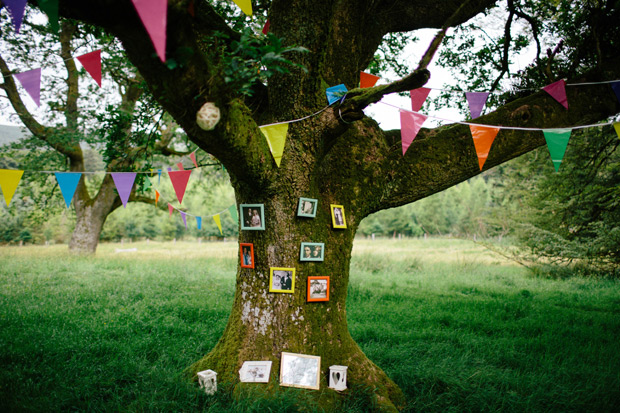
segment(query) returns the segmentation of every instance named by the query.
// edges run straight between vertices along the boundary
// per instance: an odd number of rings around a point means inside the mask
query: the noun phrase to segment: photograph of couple
[[[278,268],[274,267],[270,269],[270,278],[269,291],[274,292],[293,293],[294,289],[295,268]]]

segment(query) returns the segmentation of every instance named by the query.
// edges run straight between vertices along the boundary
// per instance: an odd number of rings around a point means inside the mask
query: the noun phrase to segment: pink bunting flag
[[[137,11],[139,16],[149,35],[156,51],[161,61],[165,63],[167,15],[167,0],[132,0],[132,2]]]
[[[472,120],[479,117],[483,109],[489,94],[489,92],[466,92],[465,94],[469,107]]]
[[[183,164],[184,163],[180,162],[176,164],[178,165],[177,166],[181,172],[182,171],[185,170],[183,166]]]
[[[111,174],[118,192],[120,199],[125,209],[135,180],[136,174],[135,172],[118,172]]]
[[[182,217],[185,228],[187,229],[187,226],[186,213],[182,211],[179,211]]]
[[[490,127],[474,125],[470,125],[471,132],[478,158],[480,170],[482,170],[483,166],[487,159],[493,142],[496,136],[499,131],[499,128]]]
[[[422,88],[415,89],[410,91],[412,110],[415,112],[419,112],[421,108],[428,96],[430,89],[422,87]]]
[[[190,154],[189,156],[193,163],[196,168],[198,168],[198,165],[196,159],[195,151],[191,153]]]
[[[25,8],[27,0],[2,0],[2,2],[6,7],[10,14],[15,28],[15,32],[19,33],[20,29],[23,19]]]
[[[380,78],[381,77],[377,76],[367,73],[363,72],[360,72],[360,88],[369,88],[374,86]]]
[[[19,81],[27,92],[31,97],[38,107],[40,104],[40,98],[41,76],[41,68],[38,68],[28,71],[14,74],[15,78]]]
[[[417,113],[413,113],[405,111],[400,111],[401,130],[402,152],[404,156],[410,145],[417,135],[426,119],[427,119],[427,116]]]
[[[169,216],[170,217],[171,217],[174,210],[174,207],[169,203],[168,202]]]
[[[172,171],[168,172],[171,181],[177,197],[179,203],[182,203],[183,198],[185,193],[188,181],[192,171],[190,170],[184,170],[180,171]]]
[[[544,87],[543,90],[550,94],[553,98],[561,104],[568,110],[568,105],[565,87],[566,83],[564,79],[558,81]]]
[[[98,84],[101,88],[102,75],[101,58],[101,50],[97,50],[77,57],[78,61],[81,63],[84,68]]]

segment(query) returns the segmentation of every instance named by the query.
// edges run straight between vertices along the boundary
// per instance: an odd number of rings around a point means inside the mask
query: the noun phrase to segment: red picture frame
[[[252,243],[240,243],[240,250],[239,248],[240,256],[240,264],[241,268],[249,268],[254,269],[255,265],[254,249]],[[249,257],[245,256],[246,251],[247,253],[248,251]]]
[[[307,280],[307,302],[316,302],[329,301],[330,280],[330,276],[309,276]]]

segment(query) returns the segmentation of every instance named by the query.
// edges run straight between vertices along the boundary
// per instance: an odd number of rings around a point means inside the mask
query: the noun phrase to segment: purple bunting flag
[[[24,12],[27,0],[3,0],[2,2],[7,8],[12,18],[16,33],[19,33],[21,25],[23,20]]]
[[[20,82],[26,91],[31,97],[38,107],[40,104],[40,98],[41,76],[41,68],[34,69],[24,72],[14,74],[15,78]]]
[[[481,114],[489,94],[489,92],[466,92],[465,94],[469,107],[472,119],[478,118]]]
[[[187,229],[187,226],[186,213],[182,211],[179,211],[182,217],[185,228]]]
[[[118,192],[120,199],[125,209],[136,177],[136,172],[119,172],[111,174]]]

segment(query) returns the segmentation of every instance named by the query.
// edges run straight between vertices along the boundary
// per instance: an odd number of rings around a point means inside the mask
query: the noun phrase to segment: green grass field
[[[351,333],[369,357],[385,370],[405,392],[409,411],[607,412],[620,411],[620,281],[576,278],[555,280],[533,277],[528,271],[467,241],[432,240],[355,241],[347,310]],[[133,412],[138,411],[291,411],[294,398],[310,390],[293,390],[270,402],[234,401],[229,388],[224,387],[212,398],[187,381],[182,371],[213,348],[225,326],[233,295],[237,243],[152,243],[102,244],[95,257],[71,257],[65,247],[0,247],[0,412],[43,411]],[[352,400],[349,411],[365,411],[364,403]],[[117,248],[138,248],[136,252],[115,252]]]

